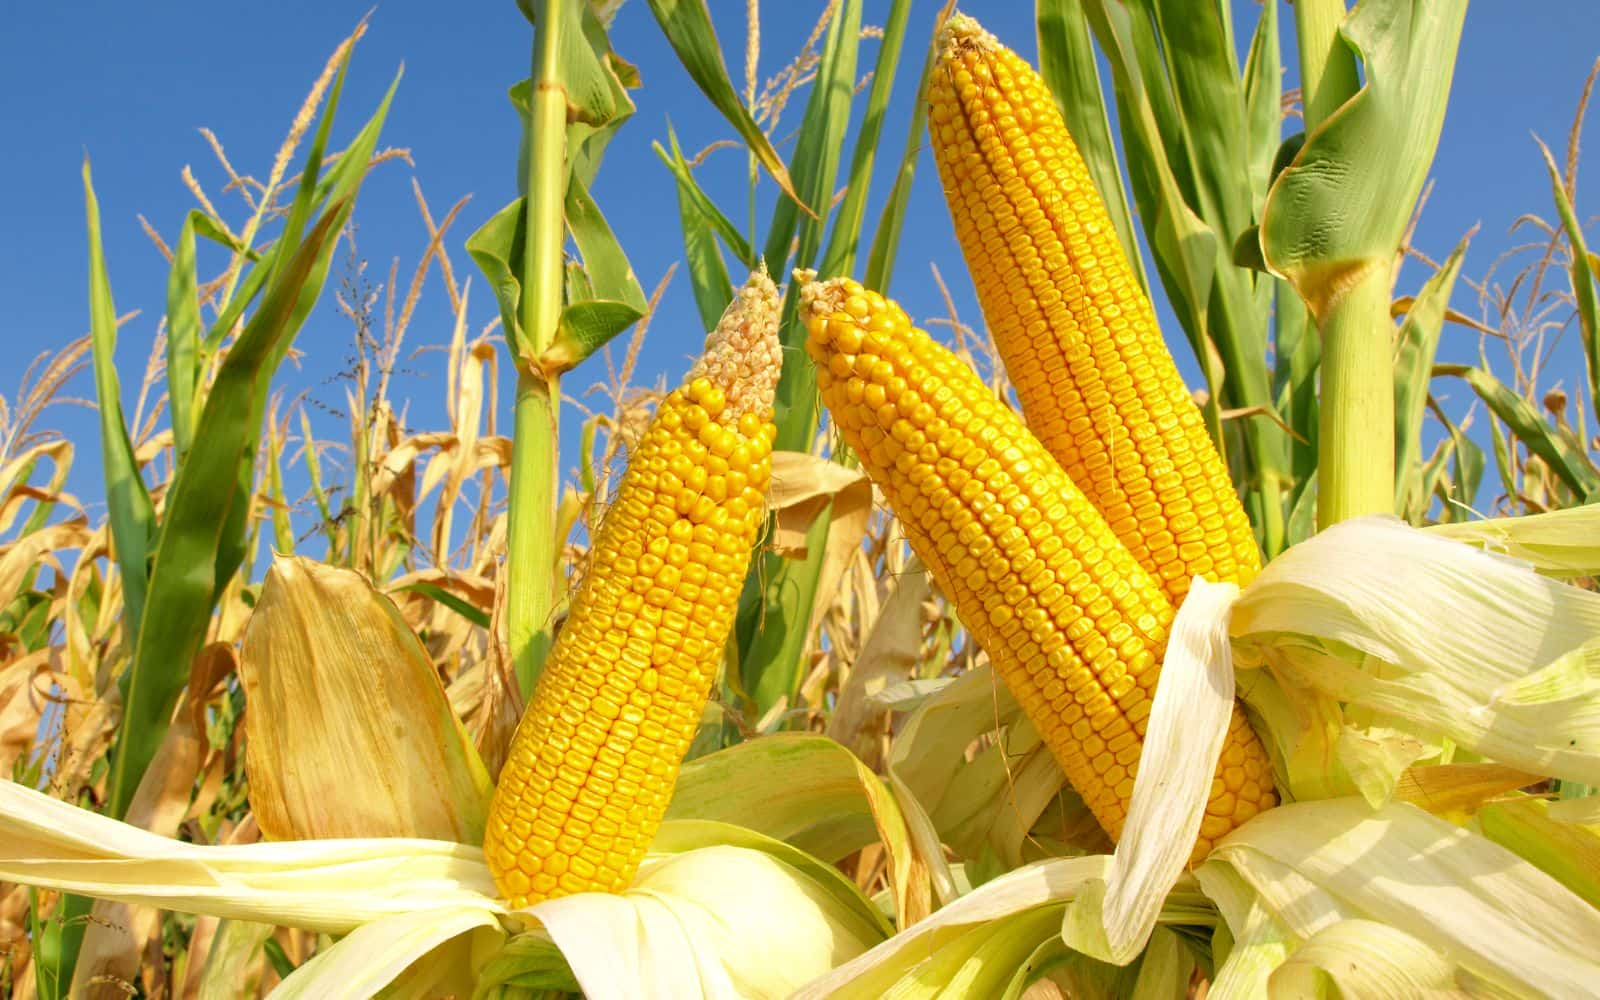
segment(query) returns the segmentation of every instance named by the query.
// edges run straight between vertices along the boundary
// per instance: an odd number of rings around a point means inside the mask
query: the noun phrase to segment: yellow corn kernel
[[[910,322],[900,307],[846,278],[805,285],[801,305],[821,394],[836,424],[900,519],[913,548],[930,569],[1097,819],[1114,839],[1121,834],[1173,611],[1172,603],[1068,476],[1016,416],[991,394],[972,370]],[[1266,751],[1236,708],[1218,771],[1223,790],[1212,797],[1194,858],[1203,857],[1222,835],[1276,800]],[[916,422],[923,446],[912,453],[895,436],[883,434],[867,388],[893,380],[930,402]],[[827,364],[841,342],[854,342],[837,331],[848,322],[861,325],[863,353],[882,343],[862,373],[836,378]]]
[[[618,892],[630,883],[665,813],[679,766],[690,745],[735,616],[737,596],[764,514],[759,500],[770,481],[773,395],[781,363],[776,289],[763,270],[755,273],[729,308],[684,384],[666,397],[636,448],[591,550],[589,566],[513,739],[491,803],[483,849],[499,890],[517,907],[571,892]],[[748,489],[740,496],[708,493],[706,438],[741,450]],[[695,546],[717,556],[689,562]],[[715,545],[688,541],[708,532]]]
[[[1029,427],[1176,605],[1186,593],[1194,575],[1244,585],[1260,570],[1260,554],[1230,476],[1162,338],[1152,308],[1127,260],[1108,214],[1045,83],[1035,70],[967,16],[949,19],[929,91],[929,130],[949,208],[992,337],[1016,391]],[[1193,513],[1214,506],[1207,518]]]

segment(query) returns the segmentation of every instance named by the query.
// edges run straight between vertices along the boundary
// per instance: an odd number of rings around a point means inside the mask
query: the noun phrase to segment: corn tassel
[[[958,15],[947,21],[929,94],[929,130],[955,228],[988,325],[1032,431],[1099,510],[1140,564],[1156,575],[1174,605],[1181,603],[1194,575],[1244,585],[1260,570],[1259,551],[1227,470],[1179,374],[1089,173],[1041,76],[969,17]]]
[[[845,278],[806,285],[801,296],[808,329],[807,351],[817,364],[819,385],[832,419],[896,512],[914,549],[930,569],[1101,825],[1116,840],[1124,823],[1174,606],[1111,530],[1100,513],[1016,416],[988,391],[974,371],[910,322],[899,306]],[[1193,856],[1202,858],[1220,837],[1276,801],[1266,751],[1236,708]]]
[[[722,658],[748,563],[762,520],[771,464],[773,394],[781,363],[776,289],[764,272],[756,273],[731,305],[683,385],[665,397],[632,456],[590,553],[588,570],[518,728],[492,800],[484,847],[496,884],[515,907],[571,892],[618,892],[630,883],[667,809],[679,766],[689,747]]]

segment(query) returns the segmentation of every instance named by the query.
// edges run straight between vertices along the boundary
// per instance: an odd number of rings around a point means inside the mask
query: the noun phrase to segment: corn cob
[[[492,801],[484,847],[497,887],[515,907],[579,891],[617,892],[628,886],[660,824],[721,660],[747,566],[762,520],[771,464],[773,394],[781,363],[776,290],[764,271],[754,274],[721,320],[684,384],[665,397],[633,454],[593,545],[587,571],[515,735]]]
[[[897,514],[914,549],[935,576],[1060,763],[1068,779],[1113,840],[1121,834],[1174,610],[1157,582],[1112,533],[1105,520],[1029,431],[957,357],[911,324],[899,306],[845,278],[804,286],[802,305],[822,397],[839,429]],[[1216,840],[1275,801],[1267,753],[1236,708],[1193,856],[1204,857]]]
[[[929,128],[946,196],[987,323],[1031,429],[1102,514],[1139,563],[1157,576],[1174,605],[1180,603],[1194,575],[1245,585],[1260,569],[1259,553],[1232,479],[1183,383],[1089,173],[1041,76],[966,15],[947,21],[936,72],[929,88]]]

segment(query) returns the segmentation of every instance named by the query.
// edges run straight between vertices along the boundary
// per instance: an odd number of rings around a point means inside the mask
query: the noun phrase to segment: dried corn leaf
[[[927,575],[918,564],[914,570],[891,580],[889,595],[881,609],[872,620],[827,726],[826,734],[869,763],[876,752],[876,739],[863,735],[869,723],[881,714],[883,708],[872,701],[872,696],[897,681],[909,680],[914,674],[921,647],[923,624],[923,603],[930,593]]]
[[[201,769],[206,751],[204,705],[217,681],[236,669],[231,646],[216,642],[205,648],[192,664],[185,705],[180,709],[138,787],[125,819],[130,824],[161,833],[173,832],[188,814],[197,772]],[[95,901],[74,971],[72,995],[116,1000],[128,994],[123,985],[134,981],[141,969],[140,956],[160,933],[160,910],[105,900]]]
[[[870,511],[870,485],[863,472],[801,452],[775,451],[772,456],[772,475],[768,502],[776,521],[771,544],[774,551],[791,558],[803,558],[806,553],[806,533],[812,522],[831,503],[835,503],[834,520],[861,510]],[[864,525],[856,537],[857,542],[864,533]]]

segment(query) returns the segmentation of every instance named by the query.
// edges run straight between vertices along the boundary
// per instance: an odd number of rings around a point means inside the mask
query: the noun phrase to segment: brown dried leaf
[[[503,574],[498,580],[490,629],[488,654],[483,664],[484,677],[483,692],[474,721],[476,732],[476,745],[492,777],[497,777],[508,755],[511,741],[524,709],[523,698],[515,676],[513,660],[507,638],[506,611],[507,605],[506,578]]]
[[[186,697],[138,787],[125,819],[129,823],[164,835],[172,834],[188,813],[197,775],[207,752],[203,708],[214,686],[235,669],[233,650],[226,644],[214,643],[204,648],[192,663]],[[140,957],[160,931],[161,910],[98,899],[94,904],[75,968],[71,995],[107,1000],[119,1000],[129,994],[126,985],[136,980],[142,965]]]
[[[6,607],[14,600],[28,574],[42,563],[50,565],[61,575],[59,563],[54,556],[55,552],[68,549],[80,549],[90,541],[92,533],[82,518],[75,518],[67,521],[47,526],[27,534],[9,545],[0,547],[0,607]]]
[[[809,454],[776,450],[772,455],[772,476],[768,502],[775,519],[772,548],[781,555],[800,559],[806,554],[805,535],[815,518],[830,502],[834,504],[833,519],[836,526],[842,517],[861,527],[852,533],[857,544],[865,533],[865,522],[871,506],[871,487],[864,473]]]
[[[27,654],[0,668],[0,773],[10,775],[16,761],[32,749],[39,727],[41,714],[50,702],[53,650],[46,648]]]
[[[884,708],[871,700],[871,696],[896,682],[912,679],[919,659],[923,630],[923,604],[930,594],[927,575],[918,562],[890,582],[889,592],[880,612],[870,624],[828,724],[826,734],[849,749],[870,766],[876,766],[880,746],[875,734],[864,733],[868,725],[884,712]]]

